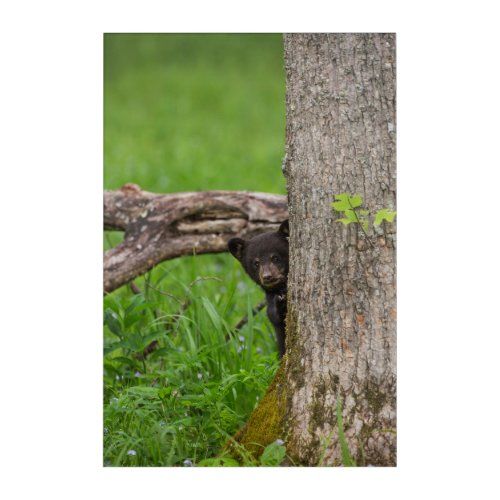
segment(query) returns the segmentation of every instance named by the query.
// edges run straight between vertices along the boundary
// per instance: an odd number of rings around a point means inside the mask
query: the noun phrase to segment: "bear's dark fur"
[[[281,224],[277,232],[269,232],[256,236],[249,240],[244,240],[240,238],[233,238],[228,243],[229,251],[238,259],[249,276],[262,287],[266,295],[268,316],[275,329],[280,357],[285,354],[285,321],[287,310],[287,282],[289,258],[289,247],[288,243],[289,229],[288,220]]]

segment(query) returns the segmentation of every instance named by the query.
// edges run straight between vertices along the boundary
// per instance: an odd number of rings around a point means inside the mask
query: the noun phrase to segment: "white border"
[[[13,498],[50,495],[51,499],[101,497],[131,498],[161,496],[200,498],[308,497],[312,495],[347,498],[448,498],[459,495],[477,498],[489,498],[498,448],[496,403],[499,331],[495,315],[498,301],[496,190],[498,124],[497,19],[488,2],[424,2],[408,5],[401,2],[193,2],[184,3],[115,1],[87,3],[12,1],[2,9],[1,150],[4,270],[2,422],[2,488]],[[101,464],[101,326],[102,32],[175,32],[396,31],[398,56],[398,441],[399,461],[396,469],[242,469],[238,470],[164,469],[102,469]]]

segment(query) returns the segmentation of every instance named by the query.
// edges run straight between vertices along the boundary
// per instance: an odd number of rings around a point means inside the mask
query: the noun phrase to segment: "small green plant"
[[[367,233],[372,216],[369,210],[362,209],[363,200],[361,196],[357,194],[353,196],[347,193],[342,193],[335,196],[335,201],[331,203],[331,207],[337,211],[343,213],[343,216],[335,221],[340,222],[345,225],[356,223],[360,225],[364,233]],[[373,217],[373,225],[378,226],[385,220],[392,223],[396,215],[396,211],[390,211],[387,209],[378,210]]]
[[[257,461],[242,447],[236,444],[238,448],[238,452],[242,459],[241,463],[229,456],[220,456],[213,458],[209,458],[202,460],[196,465],[199,467],[225,467],[254,466],[275,467],[281,465],[286,455],[286,449],[282,440],[278,440],[265,447],[265,448],[259,460]]]
[[[260,466],[278,466],[282,463],[285,458],[286,454],[286,449],[282,440],[278,440],[266,446],[260,458]]]

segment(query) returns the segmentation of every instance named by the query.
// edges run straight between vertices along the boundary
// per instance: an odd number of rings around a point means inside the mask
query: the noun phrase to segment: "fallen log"
[[[136,184],[127,184],[118,191],[104,191],[104,230],[124,231],[124,241],[104,254],[104,292],[109,293],[148,271],[163,261],[186,255],[224,252],[227,248],[227,241],[234,237],[248,238],[266,231],[277,230],[281,222],[288,218],[286,196],[265,193],[234,191],[217,191],[159,194],[143,191]]]

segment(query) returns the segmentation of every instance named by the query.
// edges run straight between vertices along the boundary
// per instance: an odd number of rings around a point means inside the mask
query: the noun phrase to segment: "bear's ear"
[[[287,237],[289,237],[289,220],[287,219],[281,224],[278,230],[278,232],[282,233]]]
[[[241,261],[244,247],[245,247],[246,243],[243,239],[239,238],[234,238],[228,241],[228,248],[232,255],[240,261]]]

